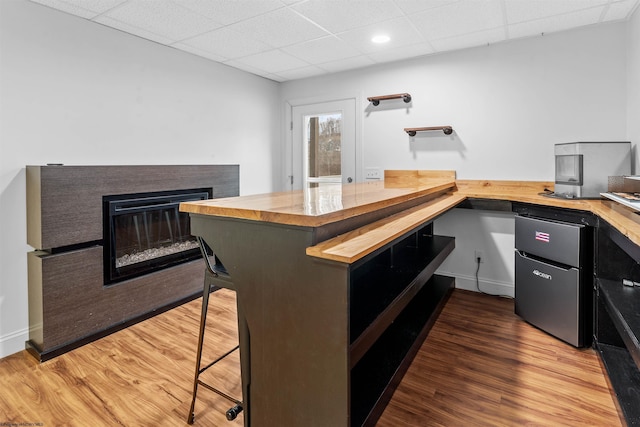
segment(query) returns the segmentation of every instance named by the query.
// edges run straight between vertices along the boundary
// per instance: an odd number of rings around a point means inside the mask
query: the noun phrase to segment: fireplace
[[[29,335],[27,348],[38,360],[45,361],[113,332],[202,296],[203,264],[196,250],[196,259],[133,278],[129,265],[116,270],[112,280],[111,261],[117,247],[129,236],[104,231],[113,220],[109,214],[109,204],[103,202],[171,195],[172,190],[193,189],[186,191],[174,191],[180,196],[196,192],[195,199],[234,197],[239,195],[239,165],[136,165],[54,166],[26,166],[27,242],[34,250],[28,253]],[[146,244],[146,233],[144,229],[144,215],[136,213],[141,244],[135,230],[134,212],[130,211],[120,212],[126,216],[114,220],[131,226],[134,241],[139,247]],[[150,224],[166,227],[167,222],[175,222],[175,210],[164,207],[167,213],[161,212],[162,222],[147,212],[147,226],[150,242],[155,231]],[[178,234],[189,240],[185,222],[171,229],[175,241]],[[148,203],[132,203],[127,208],[141,207]],[[151,202],[158,209],[157,199]]]
[[[190,233],[190,222],[188,214],[179,211],[179,202],[211,199],[211,188],[149,193],[103,196],[104,242],[104,274],[105,286],[116,283],[189,261],[201,257],[197,241]]]

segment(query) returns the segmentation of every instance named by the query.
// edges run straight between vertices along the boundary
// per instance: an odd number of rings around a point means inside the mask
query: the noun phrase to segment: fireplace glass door
[[[118,282],[198,258],[200,253],[197,241],[190,233],[190,222],[188,214],[179,211],[179,202],[203,200],[210,198],[210,194],[206,189],[163,193],[149,193],[140,195],[108,196],[104,198],[105,236],[105,284]]]

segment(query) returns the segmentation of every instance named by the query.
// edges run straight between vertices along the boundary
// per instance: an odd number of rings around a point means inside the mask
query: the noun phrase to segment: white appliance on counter
[[[600,198],[600,194],[607,191],[609,176],[631,175],[631,144],[628,140],[624,142],[577,142],[556,144],[554,149],[555,157],[555,187],[553,197],[574,199],[575,198]]]

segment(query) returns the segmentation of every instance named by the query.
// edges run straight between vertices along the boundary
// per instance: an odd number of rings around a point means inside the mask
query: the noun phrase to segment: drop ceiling
[[[508,40],[541,35],[600,23],[626,20],[632,15],[640,0],[30,0],[93,22],[280,82],[364,67],[377,64],[471,47],[488,45]],[[391,39],[385,44],[372,44],[372,36],[387,34]]]

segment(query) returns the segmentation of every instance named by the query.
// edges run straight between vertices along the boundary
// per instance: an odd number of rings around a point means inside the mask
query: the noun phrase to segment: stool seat
[[[212,287],[212,292],[217,288],[222,288],[229,289],[235,291],[235,286],[231,278],[228,274],[221,274],[220,272],[214,273],[208,270],[205,270],[205,281],[210,283]]]

